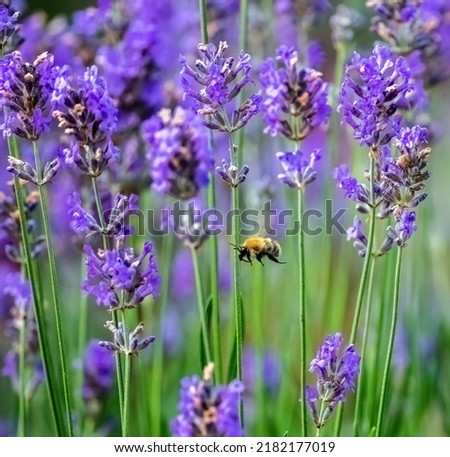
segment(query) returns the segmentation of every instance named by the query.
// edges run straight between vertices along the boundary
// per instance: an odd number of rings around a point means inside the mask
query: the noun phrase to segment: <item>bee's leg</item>
[[[274,262],[280,264],[284,264],[287,262],[282,262],[280,261],[275,257],[271,254],[267,254],[267,257]]]
[[[249,252],[247,252],[247,259],[248,261],[251,265],[252,267],[252,262],[251,257]]]
[[[257,254],[256,258],[261,264],[261,265],[265,266],[264,265],[262,261],[262,256],[261,254]]]

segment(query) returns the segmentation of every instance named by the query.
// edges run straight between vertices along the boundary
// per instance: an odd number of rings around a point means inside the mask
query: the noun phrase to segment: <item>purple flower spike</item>
[[[146,242],[143,251],[139,256],[135,256],[133,249],[120,247],[114,250],[99,250],[97,255],[89,245],[84,246],[87,270],[86,277],[82,285],[82,289],[86,294],[94,296],[98,305],[102,305],[110,309],[137,307],[148,296],[157,297],[159,293],[160,278],[157,267],[152,242]],[[123,292],[124,302],[119,301]]]
[[[54,67],[53,63],[54,57],[46,52],[38,56],[33,63],[24,62],[20,51],[15,51],[2,58],[0,65],[0,107],[6,107],[9,111],[4,123],[0,127],[5,135],[13,134],[32,141],[38,140],[42,134],[48,131],[51,120],[50,109],[50,97],[54,87],[58,67]]]
[[[150,147],[146,157],[150,165],[150,175],[152,179],[152,188],[158,192],[166,193],[183,200],[189,199],[197,195],[200,189],[208,185],[208,175],[213,165],[213,159],[207,143],[207,139],[202,118],[191,111],[178,107],[172,112],[165,108],[142,125],[143,135]]]
[[[328,84],[323,81],[321,73],[310,68],[298,68],[298,55],[294,48],[282,46],[277,49],[276,59],[267,59],[261,64],[260,81],[264,91],[262,109],[266,125],[265,132],[273,136],[280,134],[295,141],[299,141],[305,138],[314,128],[327,125],[331,109],[327,102]]]
[[[194,99],[197,113],[206,117],[205,124],[210,129],[223,132],[233,132],[245,126],[250,119],[259,112],[261,99],[258,94],[254,94],[240,106],[232,112],[228,120],[228,105],[235,99],[245,86],[251,82],[251,56],[242,50],[236,62],[234,58],[224,56],[228,47],[228,43],[220,41],[218,48],[213,43],[206,44],[200,43],[197,47],[201,58],[195,62],[195,69],[188,65],[185,56],[180,56],[180,63],[182,64],[181,81],[184,91],[184,97],[188,96]]]
[[[305,187],[316,179],[316,174],[315,165],[316,161],[320,159],[320,150],[316,149],[309,155],[299,150],[292,152],[282,152],[276,154],[285,172],[278,175],[279,180],[290,187],[299,189],[303,191]]]
[[[415,50],[423,50],[428,47],[432,48],[436,39],[435,34],[436,23],[426,10],[430,7],[426,4],[432,5],[437,2],[432,1],[422,2],[422,0],[405,0],[401,1],[381,0],[367,0],[367,6],[374,9],[376,15],[372,20],[372,28],[383,40],[387,42],[396,53],[405,55]]]
[[[317,386],[306,386],[306,400],[317,428],[322,428],[340,401],[344,402],[349,391],[354,391],[356,387],[356,379],[359,373],[360,367],[360,357],[353,345],[349,345],[341,353],[340,349],[344,340],[340,333],[335,334],[327,336],[325,340],[318,350],[316,357],[310,363],[310,371],[317,376]],[[317,406],[317,402],[323,402],[326,407],[322,408]],[[320,416],[318,411],[321,411]]]
[[[172,436],[177,437],[242,437],[244,433],[239,422],[239,401],[244,389],[242,383],[238,381],[233,381],[225,386],[214,386],[212,382],[212,364],[205,368],[203,380],[196,376],[184,378],[181,383],[180,400],[178,407],[179,414],[171,423]]]
[[[20,12],[16,12],[12,11],[7,5],[1,3],[0,8],[0,46],[3,50],[9,38],[16,32],[17,28],[17,21],[20,16]]]
[[[355,52],[350,63],[346,68],[344,81],[340,93],[340,105],[337,109],[343,114],[343,119],[353,130],[355,139],[359,141],[361,146],[376,148],[389,142],[397,133],[400,127],[402,117],[396,113],[399,107],[410,106],[407,97],[414,89],[409,68],[405,58],[396,56],[387,46],[376,45],[370,58],[363,58]]]
[[[104,79],[98,75],[98,70],[96,66],[89,67],[82,76],[75,78],[70,74],[70,69],[66,65],[58,73],[52,95],[52,103],[54,108],[53,115],[58,121],[59,125],[71,139],[71,147],[65,150],[65,160],[68,165],[76,164],[82,172],[94,177],[99,176],[107,166],[108,162],[116,157],[117,153],[111,138],[117,123],[117,110],[112,99],[109,95]]]

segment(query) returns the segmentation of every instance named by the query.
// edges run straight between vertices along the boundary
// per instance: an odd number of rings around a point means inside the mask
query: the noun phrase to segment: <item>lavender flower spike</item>
[[[32,63],[24,62],[20,51],[15,51],[3,58],[0,63],[0,107],[8,107],[9,113],[0,127],[6,137],[13,134],[32,141],[38,140],[42,134],[48,131],[51,120],[50,109],[50,98],[54,85],[58,68],[53,65],[54,57],[46,52],[39,55]]]
[[[160,281],[152,243],[146,241],[142,253],[136,257],[132,248],[119,247],[114,250],[99,250],[97,255],[89,245],[84,246],[86,257],[85,261],[87,268],[86,277],[82,285],[82,289],[86,294],[94,296],[98,305],[102,305],[110,309],[138,307],[147,296],[158,297]],[[123,296],[123,302],[119,298]]]
[[[208,147],[206,134],[201,117],[189,110],[178,107],[172,111],[168,109],[164,109],[145,122],[142,127],[143,135],[150,147],[147,154],[147,159],[150,164],[150,175],[152,179],[152,188],[158,192],[165,193],[184,200],[191,198],[197,195],[200,189],[208,185],[208,173],[212,170],[213,160],[211,153]]]
[[[310,372],[314,373],[317,377],[317,386],[306,386],[306,400],[317,428],[323,427],[338,404],[345,401],[348,392],[354,391],[356,386],[355,382],[360,370],[360,357],[353,345],[348,346],[340,355],[339,350],[343,342],[343,336],[339,333],[327,336],[325,340],[318,350],[316,357],[310,363]],[[317,402],[323,402],[326,407],[324,408],[317,407]],[[321,410],[321,414],[317,413]]]
[[[74,78],[70,73],[69,69],[66,65],[58,73],[52,95],[52,103],[54,108],[53,115],[58,121],[59,125],[71,139],[71,147],[65,150],[65,160],[68,165],[76,164],[82,172],[94,177],[99,176],[107,166],[108,162],[116,157],[117,152],[112,142],[112,134],[117,123],[117,110],[112,99],[109,95],[104,79],[98,75],[98,69],[94,66],[87,69],[82,77]]]
[[[239,422],[239,399],[243,392],[243,384],[236,380],[225,386],[214,386],[212,378],[213,365],[209,364],[204,371],[203,380],[196,376],[184,378],[181,383],[180,400],[178,407],[179,414],[171,423],[172,436],[177,437],[243,437],[243,431]]]
[[[236,63],[234,57],[223,57],[228,47],[227,42],[220,42],[218,48],[212,43],[206,44],[200,43],[197,48],[201,58],[195,62],[195,69],[188,65],[184,56],[179,57],[183,67],[181,71],[181,81],[184,91],[184,96],[194,98],[197,112],[206,118],[205,125],[211,129],[223,132],[233,132],[243,127],[260,109],[261,98],[260,94],[254,94],[229,115],[226,107],[235,99],[245,86],[251,82],[250,72],[252,67],[250,62],[251,56],[243,51],[240,52],[239,57]]]
[[[0,4],[0,47],[2,50],[5,46],[8,40],[16,31],[18,27],[17,25],[17,21],[20,16],[20,12],[15,12],[10,10],[9,5],[5,4]]]
[[[276,60],[268,59],[261,64],[260,81],[264,91],[262,109],[266,126],[264,131],[272,136],[280,134],[295,141],[299,141],[307,137],[312,130],[320,126],[326,126],[332,109],[327,103],[328,84],[323,81],[321,73],[311,68],[298,68],[298,55],[294,48],[282,46],[277,49]]]
[[[400,107],[409,106],[408,97],[412,92],[414,88],[409,67],[405,58],[394,55],[387,46],[376,45],[370,58],[363,58],[355,52],[350,63],[346,68],[344,81],[340,93],[340,103],[338,110],[343,114],[343,122],[347,123],[353,130],[355,139],[364,147],[376,148],[389,142],[398,132],[401,122],[401,117],[397,112]]]

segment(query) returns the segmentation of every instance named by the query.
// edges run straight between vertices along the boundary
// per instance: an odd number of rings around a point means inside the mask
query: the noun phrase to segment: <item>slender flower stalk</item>
[[[158,437],[161,433],[161,416],[163,401],[164,401],[162,389],[164,366],[164,344],[159,344],[155,346],[154,356],[154,360],[152,368],[152,375],[151,394],[149,397],[149,409],[151,413],[151,436]],[[163,335],[165,330],[165,319],[169,298],[169,291],[171,286],[170,277],[170,270],[173,253],[174,237],[170,235],[163,238],[162,252],[160,257],[162,268],[161,275],[165,280],[162,285],[161,290],[161,294],[159,300],[160,319],[159,326],[159,334]]]
[[[131,370],[131,354],[125,354],[123,380],[123,407],[122,430],[122,437],[126,437],[129,436],[129,421],[130,409],[129,405],[130,399],[130,392]],[[125,310],[121,308],[121,319],[122,327],[126,333],[126,323]]]
[[[304,437],[308,436],[307,430],[306,407],[305,386],[306,388],[306,371],[304,368],[306,365],[306,302],[305,261],[304,238],[303,222],[304,206],[304,191],[302,189],[297,192],[298,208],[299,233],[297,242],[299,265],[299,315],[300,337],[300,356],[299,361],[301,369],[300,372],[300,388],[301,396],[300,400],[301,422],[301,432]]]
[[[280,134],[293,141],[297,150],[293,152],[278,153],[277,156],[285,172],[277,177],[286,185],[297,190],[297,216],[299,223],[299,230],[297,242],[297,253],[299,261],[298,281],[299,287],[300,368],[300,406],[301,436],[307,437],[306,390],[306,332],[307,324],[306,315],[305,262],[303,221],[305,190],[307,186],[316,179],[315,163],[320,157],[320,150],[314,150],[309,156],[300,150],[301,141],[307,137],[315,128],[326,126],[330,115],[331,109],[327,103],[328,85],[323,81],[321,73],[311,68],[306,68],[299,65],[299,57],[297,51],[293,48],[281,45],[276,52],[276,59],[271,58],[264,61],[261,67],[260,79],[264,92],[263,111],[266,124],[265,133],[275,136]]]
[[[193,247],[191,247],[191,254],[194,272],[195,279],[197,300],[201,327],[203,350],[204,348],[207,363],[211,363],[211,353],[209,339],[209,334],[208,329],[206,324],[205,309],[205,305],[203,295],[200,272],[197,250]]]
[[[73,435],[71,411],[71,393],[69,381],[69,374],[67,366],[67,360],[64,337],[62,311],[60,300],[58,277],[51,230],[48,208],[48,201],[46,189],[45,185],[40,185],[39,188],[41,215],[43,221],[44,233],[46,240],[52,293],[57,335],[59,354],[59,359],[61,367],[61,375],[63,387],[64,398],[66,419],[68,427],[68,431],[69,437]],[[36,141],[33,141],[33,149],[37,176],[39,180],[43,178],[39,153]]]
[[[235,329],[236,355],[236,378],[241,381],[243,378],[243,357],[244,321],[244,315],[242,298],[242,294],[240,286],[240,263],[238,250],[233,250],[233,267],[232,271],[233,281],[233,297],[234,307]],[[231,186],[231,203],[232,201],[231,211],[234,216],[232,222],[232,236],[234,246],[240,246],[240,207],[238,186]],[[229,138],[230,164],[237,164],[236,148],[233,142],[233,136],[230,132]],[[243,402],[241,398],[239,410],[240,423],[243,424]]]
[[[382,381],[379,405],[376,426],[375,436],[381,436],[384,417],[389,375],[390,368],[394,346],[398,315],[400,285],[400,281],[402,258],[403,249],[400,245],[397,249],[397,256],[394,277],[394,290],[392,311],[391,324],[388,341],[388,345],[384,369]]]
[[[299,261],[299,269],[298,273],[299,283],[299,317],[300,339],[300,386],[301,390],[300,397],[301,427],[302,436],[307,436],[306,401],[306,306],[305,258],[303,221],[304,205],[304,198],[306,186],[313,182],[316,178],[315,164],[320,157],[320,150],[315,150],[309,157],[301,151],[298,150],[294,152],[278,153],[277,156],[285,172],[278,175],[278,179],[285,184],[297,190],[297,195],[299,230],[297,241],[297,254]]]
[[[353,433],[355,437],[360,436],[360,424],[363,401],[363,397],[365,377],[365,371],[363,370],[366,354],[367,344],[370,326],[370,320],[373,300],[372,299],[373,285],[375,266],[375,261],[372,261],[370,267],[368,289],[367,295],[366,312],[361,350],[361,357],[359,383],[359,387],[356,393],[356,398],[353,425]]]

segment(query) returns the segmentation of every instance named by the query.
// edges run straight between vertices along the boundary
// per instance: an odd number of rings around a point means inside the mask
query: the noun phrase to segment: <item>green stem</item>
[[[319,414],[318,418],[320,418],[318,420],[320,427],[316,425],[316,438],[321,436],[320,435],[321,431],[321,427],[323,427],[323,422],[324,424],[323,417],[325,409],[325,401],[322,400],[320,406]]]
[[[238,380],[242,380],[243,374],[242,362],[243,354],[243,325],[244,319],[242,303],[242,298],[240,284],[240,263],[238,249],[233,250],[233,266],[232,270],[233,284],[233,303],[235,322],[236,363],[236,375]],[[240,245],[240,215],[239,194],[238,187],[231,187],[231,195],[232,205],[231,209],[232,219],[232,235],[233,243],[236,247]],[[229,136],[230,165],[238,167],[236,149],[233,140],[233,135],[230,131]],[[240,418],[241,426],[243,423],[243,403],[241,399],[240,404]],[[228,128],[230,125],[225,112],[224,111],[224,117]]]
[[[306,376],[306,321],[305,317],[306,313],[305,275],[305,263],[304,240],[303,222],[304,202],[304,192],[302,189],[297,192],[298,196],[298,218],[299,224],[298,243],[299,279],[299,314],[300,336],[300,394],[301,436],[306,437],[307,433],[306,396],[305,398]]]
[[[64,402],[64,406],[67,424],[67,429],[69,437],[73,436],[72,420],[71,415],[71,397],[67,365],[67,361],[62,320],[57,271],[54,251],[52,239],[52,235],[47,203],[48,201],[46,186],[39,185],[40,205],[45,237],[46,241],[52,293],[54,311],[58,344],[58,350],[63,388]],[[33,141],[33,150],[37,175],[38,179],[42,179],[42,169],[36,141]]]
[[[152,385],[150,399],[151,422],[152,436],[157,437],[161,436],[161,415],[163,398],[162,387],[162,383],[164,367],[164,344],[161,342],[154,346],[154,359],[152,373]],[[170,283],[170,271],[174,237],[170,234],[164,238],[163,242],[161,260],[163,281],[160,299],[160,317],[159,334],[163,335],[165,331],[165,314],[168,302]]]
[[[48,327],[45,316],[45,312],[39,291],[35,263],[32,257],[28,234],[24,228],[26,224],[26,219],[23,201],[23,192],[19,180],[15,177],[14,181],[16,196],[18,203],[21,231],[21,236],[24,241],[24,248],[28,278],[30,279],[33,301],[33,310],[36,321],[38,335],[40,354],[46,376],[47,393],[50,401],[50,407],[52,420],[58,436],[63,436],[67,435],[64,429],[64,421],[57,398],[56,373],[52,360],[50,347],[46,330]]]
[[[208,365],[212,361],[209,340],[209,336],[207,327],[206,323],[205,312],[205,308],[202,289],[201,278],[198,260],[198,256],[197,252],[195,248],[191,248],[192,260],[194,270],[196,290],[198,308],[201,327],[203,348],[204,348],[207,361]]]
[[[393,286],[393,280],[395,265],[395,256],[385,256],[381,259],[383,262],[383,267],[381,271],[383,272],[380,290],[383,291],[379,305],[375,335],[376,335],[375,347],[376,349],[372,368],[368,390],[369,390],[370,406],[370,424],[376,423],[377,409],[378,390],[382,360],[382,354],[381,350],[385,342],[385,336],[383,330],[386,319],[387,304],[391,298],[389,292]]]
[[[21,308],[21,326],[19,332],[19,384],[20,382],[19,391],[19,406],[18,429],[18,437],[24,437],[26,432],[26,385],[25,381],[26,376],[25,369],[26,340],[26,331],[27,317],[25,311]]]
[[[375,261],[371,263],[369,277],[368,293],[367,306],[364,327],[363,339],[361,349],[360,374],[359,376],[356,398],[353,427],[354,437],[360,436],[359,435],[361,414],[363,393],[363,382],[365,381],[366,367],[365,361],[370,319],[371,312],[373,283],[375,265]]]
[[[356,340],[361,311],[368,279],[371,262],[373,261],[373,255],[372,255],[375,230],[376,212],[376,208],[374,192],[375,158],[379,151],[371,150],[369,154],[370,163],[369,174],[370,203],[369,218],[369,231],[367,243],[367,247],[357,296],[349,343],[354,345]],[[338,438],[341,429],[343,414],[343,403],[341,403],[338,408],[334,434]]]
[[[122,428],[122,437],[128,437],[129,408],[130,390],[131,366],[131,354],[124,353],[125,361],[124,368],[123,391],[123,405]],[[125,311],[122,309],[121,311],[122,323],[124,335],[127,335],[125,315]],[[118,357],[122,356],[119,353]]]
[[[206,0],[199,0],[200,23],[200,27],[201,39],[204,44],[208,43],[208,39],[207,20],[207,11]]]
[[[214,377],[218,383],[222,383],[224,379],[222,354],[221,350],[220,313],[220,308],[218,278],[219,273],[218,266],[219,259],[218,250],[218,241],[217,236],[212,236],[210,242],[210,253],[211,257],[210,272],[210,278],[212,301],[212,336],[214,360]],[[199,0],[200,22],[200,27],[201,39],[203,43],[207,43],[208,41],[206,0]],[[216,209],[216,203],[215,178],[213,171],[209,177],[209,182],[207,194],[208,206],[211,209]],[[213,150],[213,132],[209,130],[208,142],[210,150]]]
[[[80,298],[79,316],[78,325],[78,356],[81,358],[86,348],[87,320],[87,308],[88,302],[86,294],[82,294]],[[82,392],[84,375],[82,366],[80,366],[77,376],[77,390],[78,394],[76,397],[80,420],[80,426],[79,424],[80,431],[84,431],[84,421],[83,404],[84,404],[81,392]],[[83,256],[81,256],[80,269],[80,278],[82,279],[85,275],[86,269]]]
[[[212,335],[214,362],[215,365],[214,374],[217,383],[223,383],[223,365],[221,348],[220,317],[219,286],[218,278],[219,274],[219,270],[218,265],[219,261],[218,248],[218,240],[217,236],[213,235],[210,240],[210,253],[211,257],[210,270],[210,276],[212,303]],[[210,173],[210,180],[208,190],[208,206],[211,210],[216,208],[215,177],[213,173]],[[210,132],[210,138],[212,138],[212,132]]]
[[[236,354],[236,374],[238,380],[242,380],[243,374],[242,364],[243,350],[243,313],[242,300],[240,286],[240,269],[238,251],[234,249],[233,262],[233,270],[232,274],[233,278],[233,295],[235,322]],[[231,188],[232,198],[232,212],[233,216],[232,231],[233,243],[238,247],[240,243],[239,238],[239,198],[238,187]],[[243,406],[241,401],[240,408],[240,419],[242,424],[243,418]]]
[[[400,246],[397,251],[397,257],[394,278],[394,291],[391,324],[390,332],[388,342],[388,346],[384,370],[381,391],[376,428],[376,435],[378,438],[381,434],[383,422],[389,376],[390,367],[394,346],[398,314],[401,269],[402,253],[403,252]]]

